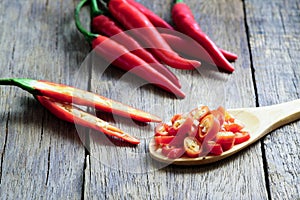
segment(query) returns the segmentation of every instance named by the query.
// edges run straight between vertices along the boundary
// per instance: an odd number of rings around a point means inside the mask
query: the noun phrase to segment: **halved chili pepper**
[[[182,1],[184,0],[176,0],[174,5],[172,9],[172,18],[175,24],[177,29],[183,33],[184,33],[191,37],[195,40],[203,47],[204,47],[209,54],[212,58],[217,66],[227,71],[232,72],[234,71],[234,67],[229,63],[213,41],[203,32],[202,31],[199,25],[194,18],[193,14],[189,7]]]
[[[91,33],[85,30],[82,26],[80,22],[79,15],[81,9],[88,0],[83,0],[77,5],[75,12],[75,17],[76,25],[79,31],[84,35],[86,39],[92,43],[92,46],[95,51],[107,61],[120,68],[126,71],[133,73],[151,83],[167,91],[168,91],[181,98],[185,98],[185,95],[177,86],[164,76],[160,73],[154,69],[147,63],[143,60],[130,52],[123,46],[109,38],[98,34]]]
[[[97,0],[91,0],[92,16],[93,16],[92,23],[92,28],[95,33],[103,34],[108,37],[116,36],[111,38],[125,47],[132,53],[141,58],[148,63],[152,67],[174,83],[177,87],[181,87],[178,78],[166,67],[159,62],[150,52],[145,49],[134,39],[126,33],[124,31],[111,17],[104,15],[104,11],[99,9],[97,2]]]
[[[151,22],[155,27],[166,28],[172,30],[174,30],[174,28],[164,20],[149,9],[147,8],[143,5],[139,3],[134,0],[127,0],[127,2],[136,8],[146,16]]]
[[[146,45],[157,59],[174,68],[191,70],[196,68],[200,66],[200,62],[193,60],[188,60],[181,57],[175,52],[171,48],[163,38],[147,17],[136,8],[128,3],[126,0],[110,0],[108,3],[108,8],[110,12],[125,28],[130,29],[134,29],[134,35]]]
[[[198,43],[194,40],[190,38],[177,36],[178,35],[167,33],[161,33],[161,35],[167,42],[175,51],[180,52],[188,56],[199,59],[205,61],[209,63],[214,63],[212,59],[206,50]],[[219,48],[219,49],[227,60],[230,61],[234,61],[237,59],[237,55]]]
[[[47,97],[41,96],[35,96],[38,101],[53,114],[59,118],[65,121],[78,124],[79,125],[93,129],[104,133],[107,135],[115,137],[123,140],[128,142],[132,144],[139,144],[140,142],[138,139],[119,129],[109,124],[105,121],[97,117],[86,112],[75,106],[68,103],[59,102]]]
[[[63,102],[70,103],[92,107],[96,109],[115,114],[125,117],[130,117],[133,119],[144,122],[159,122],[162,120],[156,116],[146,112],[139,110],[127,105],[121,103],[93,93],[72,87],[64,85],[40,80],[24,79],[19,78],[13,79],[0,79],[0,85],[14,85],[19,87],[33,94],[33,95],[44,96]]]

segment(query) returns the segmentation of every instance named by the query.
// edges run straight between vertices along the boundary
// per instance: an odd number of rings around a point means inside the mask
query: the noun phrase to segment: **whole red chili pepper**
[[[210,56],[202,46],[192,39],[188,37],[179,36],[166,33],[161,33],[162,36],[175,51],[180,52],[188,56],[199,59],[199,60],[214,64],[214,63],[211,57]]]
[[[125,117],[129,117],[136,120],[143,122],[160,122],[161,120],[159,117],[143,111],[121,103],[93,93],[65,85],[50,82],[41,80],[26,79],[18,78],[12,79],[0,79],[0,85],[14,85],[19,87],[29,92],[34,95],[45,96],[58,101],[93,107],[98,110],[100,110],[118,115]]]
[[[144,43],[148,46],[153,54],[160,60],[166,64],[172,67],[180,69],[194,69],[200,66],[200,62],[193,60],[188,60],[181,57],[175,52],[171,48],[161,36],[160,34],[147,17],[136,8],[128,3],[126,0],[110,0],[108,3],[108,8],[110,12],[125,28],[129,29],[133,29],[135,36]]]
[[[123,46],[116,42],[111,39],[101,35],[88,32],[82,27],[80,22],[79,17],[80,10],[87,1],[88,0],[83,0],[77,5],[75,12],[75,17],[76,25],[79,31],[84,35],[86,39],[92,43],[92,46],[96,53],[97,53],[110,63],[124,70],[129,71],[144,79],[149,82],[163,89],[172,93],[180,98],[184,98],[185,94],[175,85],[168,79],[160,73],[154,69],[147,63],[143,60],[137,56],[131,53]]]
[[[172,9],[172,18],[175,24],[177,29],[183,33],[184,33],[191,37],[195,40],[202,46],[206,49],[206,50],[212,57],[216,65],[221,68],[230,72],[234,72],[234,67],[228,62],[224,56],[220,51],[216,45],[206,34],[201,31],[200,27],[194,18],[192,12],[188,6],[184,3],[183,4],[183,0],[176,0],[176,2]]]
[[[104,133],[107,135],[119,138],[132,144],[139,144],[140,142],[138,139],[119,129],[111,125],[107,122],[93,115],[86,112],[75,106],[68,103],[63,102],[59,102],[47,97],[43,96],[35,96],[38,101],[53,114],[57,117],[65,121],[76,124],[96,130]]]
[[[174,28],[164,20],[153,12],[147,8],[143,5],[139,3],[134,0],[127,0],[127,2],[136,8],[146,16],[151,22],[155,27],[166,28],[172,30],[174,30]]]
[[[177,77],[167,68],[163,65],[149,52],[140,46],[140,44],[126,33],[122,29],[119,25],[114,22],[110,17],[104,15],[103,11],[99,9],[97,4],[97,0],[92,0],[91,3],[93,19],[92,20],[92,28],[96,33],[103,34],[109,37],[116,36],[112,38],[112,39],[124,46],[132,53],[136,55],[141,58],[152,66],[156,70],[165,76],[171,81],[178,87],[181,87],[180,83]]]
[[[214,63],[211,57],[201,45],[191,38],[187,37],[178,36],[174,34],[165,33],[161,33],[161,35],[175,51],[180,52],[186,55],[205,61],[211,63],[215,64]],[[233,61],[237,59],[236,55],[230,52],[223,50],[220,49],[221,53],[222,51],[225,58],[229,61]]]

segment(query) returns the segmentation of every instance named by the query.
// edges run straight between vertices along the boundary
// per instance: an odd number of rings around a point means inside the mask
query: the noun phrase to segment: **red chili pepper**
[[[108,7],[110,12],[125,28],[130,29],[134,29],[134,33],[137,38],[147,45],[147,48],[150,48],[151,52],[160,60],[166,64],[174,68],[183,69],[194,69],[200,66],[200,62],[193,60],[188,60],[181,57],[175,52],[171,48],[167,43],[161,36],[160,34],[147,17],[136,8],[128,3],[126,0],[109,0]]]
[[[217,66],[226,70],[230,72],[234,72],[234,67],[229,63],[213,41],[203,32],[202,31],[199,25],[194,18],[193,14],[189,7],[184,3],[183,4],[183,0],[176,0],[176,2],[172,9],[172,18],[175,24],[177,29],[191,37],[195,40],[202,46],[203,46],[212,58]]]
[[[105,133],[107,135],[119,138],[120,139],[124,140],[132,144],[139,144],[140,142],[138,139],[119,129],[109,124],[105,121],[80,109],[75,106],[68,103],[66,103],[58,102],[54,100],[47,97],[41,96],[35,96],[38,101],[53,114],[62,120],[77,124],[86,127]]]
[[[98,7],[96,0],[92,0],[91,4],[92,10],[92,15],[95,16],[92,20],[92,28],[95,33],[103,34],[109,37],[125,47],[132,53],[141,58],[148,63],[156,70],[162,74],[175,84],[177,87],[181,87],[178,78],[167,68],[163,65],[149,52],[140,46],[140,44],[126,33],[123,30],[119,25],[114,22],[114,20],[109,17],[104,15],[103,13]]]
[[[116,42],[106,37],[100,35],[92,41],[92,45],[96,52],[103,57],[109,62],[112,62],[112,64],[126,71],[130,71],[130,72],[135,74],[151,83],[156,85],[163,89],[172,93],[180,98],[184,98],[185,94],[173,83],[168,79],[160,73],[154,69],[147,63],[143,60],[137,56],[129,52],[124,46],[120,45]]]
[[[154,84],[158,86],[163,89],[172,93],[180,98],[184,98],[185,94],[175,85],[168,79],[160,73],[154,69],[147,63],[143,60],[137,56],[131,53],[123,46],[116,42],[111,39],[101,35],[88,32],[82,27],[80,22],[79,17],[80,10],[87,1],[88,0],[83,0],[77,5],[75,12],[75,17],[76,25],[79,31],[85,36],[88,41],[91,41],[93,47],[98,54],[102,56],[105,60],[122,69],[133,73],[149,82]]]
[[[106,112],[110,112],[124,117],[130,117],[133,119],[144,122],[159,122],[162,120],[156,116],[146,112],[139,110],[127,105],[121,103],[93,93],[72,87],[60,84],[45,81],[28,79],[17,79],[0,79],[0,85],[14,85],[19,87],[35,95],[44,96],[63,102],[70,103],[92,107],[95,107],[95,109],[102,110]]]
[[[136,8],[146,16],[151,22],[155,27],[166,28],[172,30],[174,30],[174,28],[164,20],[153,12],[147,8],[143,5],[139,3],[134,0],[127,0],[127,2]]]
[[[185,55],[190,56],[194,58],[196,58],[202,61],[204,61],[210,63],[214,63],[211,57],[210,56],[203,47],[192,39],[190,38],[184,38],[174,35],[166,33],[161,33],[161,35],[170,46],[170,47],[176,51],[184,54]]]
[[[233,53],[223,49],[219,48],[220,51],[228,61],[232,62],[236,60],[238,57],[237,55]]]
[[[178,36],[166,33],[161,33],[161,35],[167,42],[171,47],[173,49],[178,52],[180,52],[184,54],[210,63],[214,63],[211,57],[201,45],[191,38]],[[227,60],[230,61],[234,61],[237,59],[237,55],[219,48],[219,49]]]

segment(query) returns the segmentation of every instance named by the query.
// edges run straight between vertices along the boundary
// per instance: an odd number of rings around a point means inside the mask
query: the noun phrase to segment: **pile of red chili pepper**
[[[134,119],[135,120],[143,122],[161,122],[160,118],[156,116],[129,106],[93,93],[72,87],[65,85],[39,80],[15,78],[16,79],[11,78],[9,79],[0,79],[0,85],[12,85],[17,86],[29,92],[46,108],[57,117],[65,121],[73,123],[102,132],[107,135],[115,137],[133,144],[138,144],[140,141],[136,138],[121,130],[111,125],[107,122],[83,110],[76,105],[86,106],[94,108],[101,111],[110,112],[117,115]]]
[[[237,59],[236,55],[227,51],[218,48],[214,43],[201,29],[194,18],[192,12],[187,5],[180,0],[176,0],[172,10],[172,18],[176,29],[189,37],[181,38],[171,32],[175,32],[173,27],[153,12],[134,0],[108,0],[104,1],[96,0],[82,0],[75,9],[75,17],[76,25],[78,29],[92,45],[92,48],[101,56],[115,66],[124,70],[129,71],[151,83],[156,85],[165,90],[172,93],[178,97],[184,98],[185,94],[181,91],[181,86],[179,81],[175,74],[170,71],[167,66],[178,69],[191,70],[200,66],[200,60],[210,62],[229,72],[233,72],[235,68],[228,62]],[[83,28],[79,18],[81,8],[87,3],[90,3],[92,20],[91,21],[92,33]],[[198,60],[191,60],[190,60],[179,55],[179,52]],[[162,32],[159,28],[163,28],[171,31]],[[204,55],[207,51],[208,56]],[[131,31],[129,35],[127,31]]]
[[[245,128],[242,122],[241,122],[236,119],[222,107],[211,111],[207,106],[200,106],[185,114],[177,114],[173,116],[170,123],[161,123],[156,126],[154,139],[158,149],[160,149],[162,154],[163,155],[169,158],[174,159],[185,156],[191,158],[202,157],[208,155],[220,155],[224,152],[230,149],[235,145],[242,143],[250,139],[250,134]]]

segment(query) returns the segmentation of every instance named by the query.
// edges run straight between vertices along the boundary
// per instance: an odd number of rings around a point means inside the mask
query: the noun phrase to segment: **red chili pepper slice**
[[[187,135],[189,135],[189,134],[192,129],[193,123],[193,119],[191,117],[187,116],[180,116],[173,124],[171,128],[170,126],[169,133],[170,135],[170,131],[174,131],[171,133],[176,135],[177,136],[181,136],[179,137],[183,138]],[[173,129],[173,130],[170,129],[174,128]]]
[[[221,106],[219,107],[215,110],[212,110],[211,112],[219,121],[221,127],[224,123],[225,119],[225,109]]]
[[[158,124],[155,128],[155,136],[165,136],[169,134],[168,131],[169,133],[169,127],[170,129],[169,125],[168,125],[165,123],[162,123]]]
[[[176,159],[181,157],[185,152],[184,148],[180,147],[175,147],[171,149],[167,155],[168,158],[172,159]]]
[[[199,156],[201,152],[201,145],[200,143],[196,138],[192,137],[186,137],[184,140],[184,146],[185,152],[188,157],[194,158]]]
[[[163,38],[147,17],[136,8],[128,3],[126,0],[109,0],[108,7],[110,12],[125,28],[130,29],[134,29],[134,33],[137,38],[147,45],[148,45],[152,53],[160,60],[166,64],[172,67],[180,69],[185,69],[189,70],[194,69],[200,66],[200,62],[193,60],[188,60],[181,57],[175,52],[171,48]]]
[[[213,41],[203,32],[202,31],[199,25],[194,18],[192,12],[188,6],[181,0],[176,0],[176,2],[172,9],[172,18],[175,24],[177,29],[191,37],[195,40],[203,47],[204,47],[209,54],[213,59],[217,66],[226,70],[230,72],[234,72],[234,67],[229,63]]]
[[[155,136],[154,139],[156,144],[159,145],[165,145],[169,144],[168,145],[174,140],[176,136]]]
[[[201,149],[201,154],[199,155],[204,156],[205,156],[209,154],[216,155],[221,155],[223,152],[222,146],[214,141],[209,141],[207,142],[202,144]]]
[[[199,122],[206,116],[211,113],[210,108],[209,110],[208,106],[201,106],[199,107],[198,107],[189,112],[189,116],[190,116],[195,120],[199,121]]]
[[[216,135],[219,132],[220,128],[219,120],[214,117],[213,114],[208,114],[201,120],[199,125],[198,134],[201,143],[202,142],[209,141],[213,139]]]
[[[241,132],[236,132],[235,135],[235,141],[234,143],[235,145],[238,144],[248,141],[250,139],[250,135],[248,131],[239,131]]]
[[[229,123],[225,123],[223,126],[226,131],[229,131],[235,133],[240,131],[246,126],[240,122],[236,120],[233,121],[235,122]]]
[[[223,151],[226,151],[232,148],[235,142],[235,134],[231,132],[227,132],[221,131],[223,132],[218,132],[216,136],[216,143],[220,144],[222,147]]]
[[[174,30],[174,28],[164,20],[153,12],[147,8],[143,5],[133,0],[127,0],[127,2],[136,8],[146,16],[151,22],[155,27],[159,27],[168,29],[173,30]]]
[[[150,64],[150,66],[165,76],[171,81],[178,87],[181,87],[181,84],[180,84],[178,79],[168,68],[163,65],[149,52],[143,48],[141,46],[138,42],[126,33],[124,31],[113,19],[109,17],[102,14],[101,14],[94,17],[93,16],[92,23],[92,28],[95,33],[104,34],[105,36],[110,37],[117,42],[125,47],[132,53],[141,58],[145,61]],[[100,13],[100,10],[98,9],[96,0],[93,0],[91,5],[95,13]]]
[[[121,103],[93,93],[72,87],[60,84],[45,81],[28,79],[19,79],[0,79],[0,84],[5,85],[13,85],[18,86],[27,91],[35,95],[39,95],[48,97],[59,101],[81,105],[93,107],[97,109],[101,110],[122,116],[126,117],[130,117],[138,121],[147,122],[151,121],[155,122],[159,122],[162,120],[156,116],[146,112],[139,110],[127,105]]]
[[[59,118],[65,121],[66,121],[90,128],[94,129],[95,130],[100,131],[110,136],[116,137],[120,139],[124,140],[132,144],[139,144],[140,142],[139,140],[131,136],[127,133],[111,125],[97,117],[86,112],[68,103],[64,103],[55,101],[52,99],[46,97],[40,96],[35,96],[38,101],[46,108],[52,113]]]

